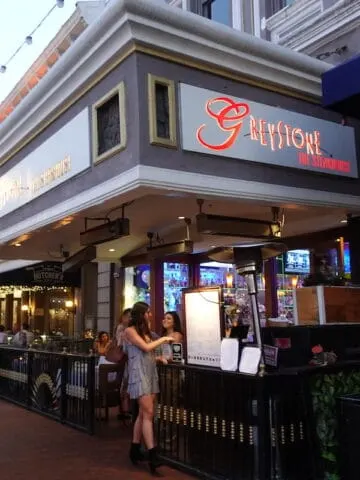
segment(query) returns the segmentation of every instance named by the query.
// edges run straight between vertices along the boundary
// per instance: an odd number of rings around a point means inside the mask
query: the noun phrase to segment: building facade
[[[332,64],[339,64],[359,53],[359,42],[360,2],[355,0],[216,0],[165,0],[171,5],[188,10],[241,31],[266,39],[276,44],[281,45],[326,61]]]
[[[132,296],[136,273],[125,269],[150,264],[150,278],[141,270],[141,281],[147,285],[157,321],[161,320],[164,309],[164,262],[175,260],[149,252],[149,248],[191,239],[192,251],[183,251],[182,263],[187,263],[194,282],[191,255],[204,253],[214,248],[234,245],[234,238],[200,231],[196,223],[200,203],[205,213],[265,220],[272,219],[272,207],[280,208],[286,220],[282,227],[283,238],[338,227],[346,215],[360,208],[357,148],[359,121],[350,119],[344,126],[341,115],[321,108],[321,74],[330,67],[323,62],[186,12],[145,0],[114,0],[107,5],[100,17],[86,28],[69,50],[3,122],[0,128],[0,255],[3,272],[9,260],[49,261],[55,257],[65,262],[89,246],[94,246],[93,256],[77,264],[81,271],[81,292],[76,305],[81,312],[74,331],[92,328],[110,331],[121,309]],[[106,242],[87,241],[81,233],[112,222],[122,225],[125,218],[129,219],[130,229]],[[246,245],[248,240],[240,236],[235,242]],[[192,219],[189,230],[183,219]]]

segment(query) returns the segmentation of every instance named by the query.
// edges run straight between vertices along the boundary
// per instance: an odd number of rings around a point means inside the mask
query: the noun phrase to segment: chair
[[[102,364],[99,366],[98,381],[98,388],[96,394],[96,406],[100,412],[100,420],[102,417],[102,409],[105,409],[105,420],[108,421],[109,417],[109,408],[111,407],[120,406],[120,391],[125,367],[125,363],[117,364]]]

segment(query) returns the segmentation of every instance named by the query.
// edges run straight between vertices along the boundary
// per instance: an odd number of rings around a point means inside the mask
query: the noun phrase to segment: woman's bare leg
[[[136,419],[133,430],[133,443],[139,444],[140,442],[141,444],[141,440],[143,428],[143,420],[142,415],[141,406],[140,406],[137,418]]]
[[[154,449],[154,437],[153,426],[154,412],[154,408],[155,394],[150,395],[145,395],[139,398],[140,411],[139,415],[141,415],[142,419],[142,432],[145,444],[148,450]]]

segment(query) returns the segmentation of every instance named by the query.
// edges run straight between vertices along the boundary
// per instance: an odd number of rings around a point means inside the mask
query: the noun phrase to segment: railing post
[[[27,386],[26,405],[29,410],[32,406],[32,376],[33,368],[34,352],[33,352],[29,350],[23,355],[27,355]]]
[[[257,385],[257,406],[256,410],[257,422],[257,450],[256,454],[257,470],[257,474],[256,478],[260,480],[269,480],[273,478],[270,467],[271,449],[271,438],[269,412],[269,397],[271,393],[267,390],[270,384],[266,381],[267,377],[257,377],[256,381]]]
[[[67,395],[68,373],[68,359],[66,350],[64,348],[61,358],[61,386],[60,409],[60,417],[61,423],[65,423],[67,418]]]
[[[88,358],[87,381],[88,403],[87,401],[88,407],[88,432],[93,435],[95,431],[95,398],[96,384],[95,361],[96,355],[90,354]]]

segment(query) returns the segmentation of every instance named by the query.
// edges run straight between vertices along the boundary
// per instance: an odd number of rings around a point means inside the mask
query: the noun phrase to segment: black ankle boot
[[[131,446],[129,454],[129,457],[133,465],[137,465],[138,462],[144,460],[144,457],[140,449],[141,447],[140,443],[132,443]]]
[[[154,448],[148,450],[149,456],[149,465],[150,471],[153,475],[156,474],[156,469],[162,465],[162,464],[157,455],[157,450],[155,446]]]

